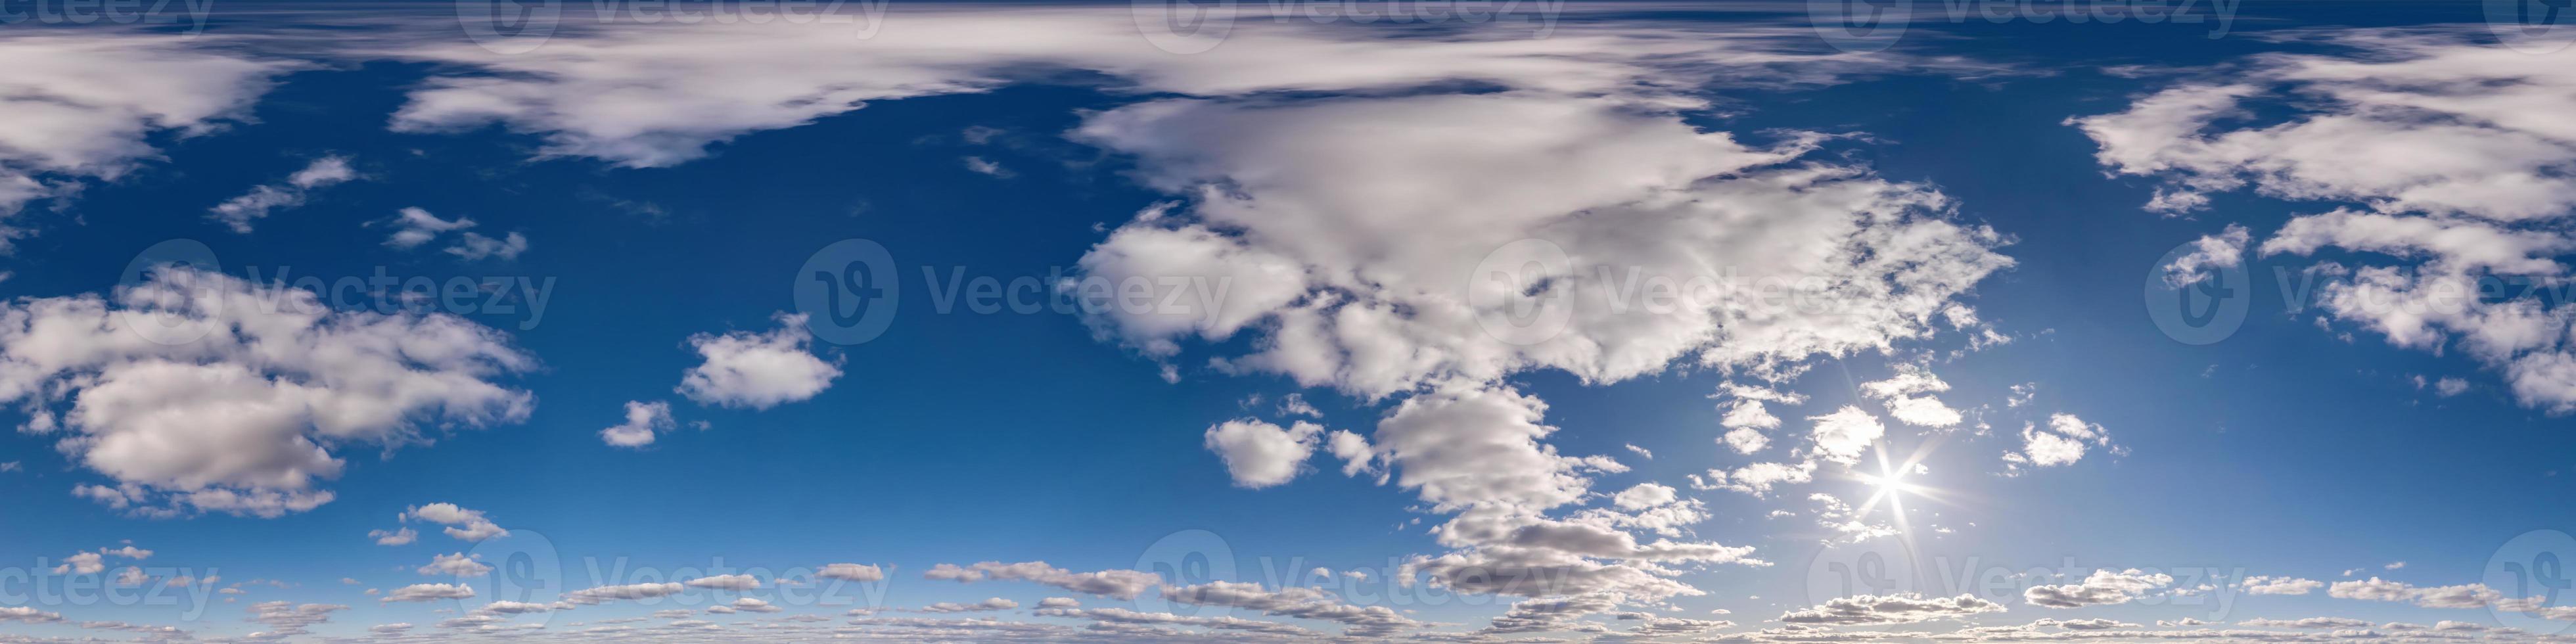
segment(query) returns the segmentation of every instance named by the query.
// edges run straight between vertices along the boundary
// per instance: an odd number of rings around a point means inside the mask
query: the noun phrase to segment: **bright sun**
[[[1872,487],[1874,492],[1860,506],[1860,514],[1864,516],[1881,503],[1887,504],[1899,532],[1911,532],[1904,505],[1904,497],[1910,496],[1931,498],[1936,491],[1919,483],[1929,470],[1920,463],[1928,454],[1930,446],[1926,445],[1902,463],[1891,463],[1883,444],[1876,454],[1877,473],[1855,472],[1854,476],[1860,481]]]

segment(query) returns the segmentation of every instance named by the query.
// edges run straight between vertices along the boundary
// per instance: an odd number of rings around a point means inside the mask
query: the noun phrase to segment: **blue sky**
[[[773,10],[769,4],[582,5],[517,32],[474,19],[483,4],[230,5],[68,26],[37,16],[1,28],[0,209],[11,232],[0,314],[0,494],[0,641],[822,640],[1155,641],[1347,639],[1721,641],[2558,639],[2575,620],[2545,562],[2567,556],[2576,309],[2565,309],[2576,68],[2546,30],[2495,29],[2481,3],[2202,3],[2193,22],[2067,23],[2058,4],[2002,6],[1995,20],[1920,1],[1901,34],[1831,39],[1834,4],[1497,4],[1490,19],[1430,5],[1218,4],[1209,30],[1157,30],[1172,4],[852,4],[760,22],[647,20]],[[2219,291],[2247,309],[2241,325],[2175,327],[2160,306]],[[864,323],[814,303],[833,288],[891,317]],[[1132,286],[1146,296],[1083,308],[1083,288]],[[1651,284],[1720,285],[1655,300]],[[1360,21],[1353,6],[1413,21]]]

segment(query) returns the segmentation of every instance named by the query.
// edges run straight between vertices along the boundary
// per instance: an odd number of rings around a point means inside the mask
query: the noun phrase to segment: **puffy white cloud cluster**
[[[1220,456],[1235,484],[1240,487],[1256,489],[1284,484],[1307,470],[1305,462],[1312,456],[1324,431],[1320,425],[1302,421],[1285,428],[1263,421],[1251,419],[1236,419],[1211,427],[1205,433],[1204,447]]]
[[[1782,421],[1767,410],[1766,401],[1791,405],[1803,404],[1806,400],[1803,395],[1777,391],[1769,388],[1741,385],[1731,383],[1720,388],[1719,394],[1734,401],[1725,407],[1719,424],[1729,430],[1718,440],[1738,453],[1748,455],[1762,451],[1771,442],[1764,432],[1779,427]]]
[[[1949,390],[1950,385],[1923,366],[1912,364],[1895,365],[1895,373],[1888,379],[1864,383],[1859,387],[1865,396],[1879,401],[1886,406],[1891,416],[1906,424],[1924,427],[1946,428],[1958,425],[1963,421],[1962,413],[1950,407],[1931,394]]]
[[[454,219],[444,219],[418,206],[399,209],[397,216],[387,224],[395,229],[384,242],[387,247],[406,250],[416,248],[435,240],[450,232],[461,231],[455,243],[442,251],[465,261],[475,261],[487,258],[514,259],[528,249],[530,243],[521,232],[509,232],[497,238],[466,230],[478,226],[474,220],[461,216]]]
[[[1419,622],[1384,606],[1357,606],[1341,603],[1337,597],[1314,588],[1292,587],[1269,590],[1256,583],[1218,581],[1200,585],[1162,588],[1161,595],[1170,601],[1189,605],[1243,608],[1272,616],[1340,623],[1347,626],[1345,637],[1366,638],[1388,637],[1404,630],[1423,626]]]
[[[1162,580],[1158,573],[1116,569],[1079,573],[1051,566],[1041,561],[1010,563],[987,561],[964,566],[942,563],[925,572],[924,579],[956,581],[966,583],[990,580],[1012,580],[1032,582],[1078,592],[1131,601],[1147,590],[1159,585]]]
[[[2022,451],[2005,453],[2003,460],[2007,463],[2005,475],[2010,476],[2021,474],[2024,467],[2052,467],[2076,463],[2086,454],[2088,444],[2109,449],[2116,455],[2126,453],[2125,448],[2114,445],[2105,429],[2098,424],[2088,423],[2073,414],[2057,413],[2051,415],[2045,427],[2034,424],[2027,424],[2020,434],[2024,444]]]
[[[2168,586],[2173,582],[2172,576],[2161,573],[2149,573],[2134,569],[2117,572],[2105,569],[2095,571],[2079,583],[2060,585],[2037,585],[2024,589],[2024,599],[2028,604],[2049,608],[2074,608],[2091,605],[2126,603],[2148,592]]]
[[[250,58],[220,44],[220,39],[96,29],[15,31],[0,38],[0,59],[12,62],[0,71],[0,109],[11,116],[0,124],[0,222],[14,216],[30,201],[67,196],[78,191],[87,180],[116,180],[160,153],[151,143],[153,136],[193,136],[220,129],[226,120],[243,116],[251,102],[270,88],[273,77],[299,66],[291,62]],[[10,241],[31,233],[17,224],[0,223],[0,253],[8,250]]]
[[[459,553],[435,555],[431,563],[418,569],[418,574],[435,576],[478,577],[490,573],[494,568],[481,562],[479,554]]]
[[[1708,88],[1834,82],[1845,72],[1893,69],[1911,60],[1830,51],[1768,30],[1712,31],[1621,21],[1587,21],[1534,40],[1474,31],[1242,20],[1221,48],[1184,57],[1153,48],[1124,8],[909,9],[875,38],[849,39],[846,24],[631,25],[561,34],[538,50],[507,55],[455,42],[399,47],[392,55],[445,64],[394,117],[397,130],[433,131],[497,125],[544,139],[544,155],[589,157],[632,167],[664,167],[706,155],[709,144],[853,110],[871,100],[988,90],[1033,67],[1084,70],[1116,88],[1166,96],[1084,115],[1075,139],[1135,160],[1137,179],[1176,198],[1116,227],[1081,259],[1079,282],[1153,285],[1156,305],[1092,310],[1092,328],[1178,372],[1193,345],[1247,348],[1193,362],[1223,373],[1268,372],[1390,406],[1371,433],[1249,422],[1219,423],[1202,436],[1240,486],[1262,487],[1291,481],[1317,448],[1420,498],[1426,510],[1459,515],[1436,531],[1448,554],[1417,557],[1409,567],[1460,590],[1534,595],[1604,593],[1646,602],[1699,591],[1671,579],[1698,564],[1761,564],[1744,548],[1674,538],[1707,514],[1695,501],[1630,498],[1625,506],[1569,509],[1593,501],[1593,476],[1628,469],[1611,457],[1558,454],[1542,401],[1504,382],[1515,373],[1555,369],[1607,384],[1690,364],[1756,379],[1795,376],[1815,359],[1882,351],[1976,325],[1961,299],[1986,276],[2009,266],[1999,233],[1958,219],[1945,195],[1813,155],[1834,136],[1786,131],[1753,143],[1703,126]],[[693,338],[708,364],[691,371],[680,392],[703,404],[759,408],[814,396],[836,376],[791,322],[778,332]],[[1151,583],[1024,563],[933,568],[933,579],[1019,578],[1115,597],[1132,597]],[[1872,415],[1853,410],[1820,417],[1809,460],[1848,463],[1885,430]],[[1732,442],[1746,453],[1763,448],[1758,406],[1730,423],[1757,430]],[[1905,403],[1898,420],[1938,423],[1946,406]],[[1668,536],[1647,544],[1630,529]]]
[[[1866,594],[1830,599],[1826,603],[1807,609],[1787,611],[1778,618],[1780,622],[1798,624],[1838,624],[1842,625],[1910,623],[2004,611],[2004,605],[1970,594],[1963,594],[1953,597],[1928,597],[1910,593],[1880,596]]]
[[[657,433],[669,431],[676,427],[668,403],[663,401],[630,401],[625,404],[625,420],[621,423],[602,430],[599,435],[606,444],[621,447],[641,447],[655,442]]]
[[[2205,206],[2208,193],[2244,189],[2283,199],[2358,204],[2294,218],[2258,245],[2260,254],[2306,256],[2332,251],[2348,258],[2314,264],[2304,277],[2317,280],[2312,299],[2323,315],[2374,331],[2396,346],[2440,351],[2453,346],[2500,373],[2520,403],[2556,414],[2576,411],[2576,310],[2538,292],[2567,284],[2566,267],[2555,258],[2576,247],[2566,228],[2576,204],[2576,132],[2562,116],[2576,107],[2576,52],[2528,53],[2477,41],[2484,28],[2314,31],[2290,37],[2347,48],[2351,53],[2269,54],[2223,69],[2210,80],[2185,82],[2135,101],[2125,112],[2069,120],[2100,144],[2099,160],[2118,174],[2159,177],[2164,184],[2151,208],[2180,212]],[[2242,245],[2248,237],[2232,227],[2216,239],[2203,238],[2204,251]],[[2222,253],[2195,253],[2187,257],[2220,261]]]
[[[736,331],[723,334],[697,334],[687,341],[705,362],[686,371],[677,392],[700,404],[761,410],[781,404],[809,399],[823,391],[842,374],[836,361],[826,362],[811,352],[811,333],[805,328],[805,315],[781,313],[773,318],[779,328],[763,333]],[[630,404],[629,417],[631,423],[634,412]]]
[[[476,542],[509,535],[508,531],[487,518],[482,511],[463,508],[451,503],[433,503],[410,508],[396,518],[400,521],[423,521],[445,525],[443,532],[449,536],[460,540]]]
[[[2304,595],[2323,587],[2324,583],[2314,580],[2292,577],[2264,576],[2257,575],[2244,578],[2240,583],[2247,593],[2258,595]]]
[[[341,476],[346,462],[330,453],[336,445],[396,446],[425,440],[431,427],[482,427],[523,421],[535,403],[532,394],[493,381],[536,364],[500,332],[448,314],[331,310],[311,292],[188,269],[167,269],[108,294],[14,300],[0,305],[0,401],[21,404],[31,419],[21,431],[58,437],[55,446],[81,465],[114,479],[114,485],[81,485],[75,493],[119,509],[160,517],[207,510],[270,517],[317,507],[334,496],[316,483]]]
[[[408,585],[388,592],[378,600],[383,603],[406,602],[425,602],[446,599],[465,599],[475,597],[475,592],[469,586],[458,584],[427,583]]]

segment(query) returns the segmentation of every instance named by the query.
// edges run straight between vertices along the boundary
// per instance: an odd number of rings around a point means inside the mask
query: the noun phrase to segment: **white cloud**
[[[226,120],[242,116],[253,101],[273,85],[272,77],[299,66],[294,63],[248,58],[229,47],[214,46],[219,39],[92,29],[17,33],[0,39],[0,59],[12,62],[0,71],[0,109],[11,116],[0,124],[0,220],[16,215],[33,200],[65,197],[78,191],[86,180],[114,181],[160,153],[149,141],[156,136],[192,137],[220,129]],[[0,252],[7,252],[10,240],[27,236],[30,231],[14,224],[0,224]]]
[[[345,156],[329,155],[315,159],[280,183],[255,186],[250,192],[230,199],[211,208],[209,216],[239,233],[251,233],[253,221],[266,217],[274,209],[299,207],[306,201],[311,191],[352,180],[358,177]]]
[[[601,431],[600,435],[606,444],[621,447],[640,447],[653,443],[657,432],[666,432],[676,427],[667,402],[659,401],[648,402],[630,401],[625,404],[625,421]]]
[[[445,599],[463,599],[475,597],[475,593],[469,586],[438,583],[418,584],[401,587],[387,593],[379,601],[384,603],[399,602],[424,602]]]
[[[0,607],[0,622],[43,623],[59,622],[63,620],[59,613],[45,612],[32,607],[16,606],[14,607]]]
[[[1124,8],[1014,8],[1005,11],[903,6],[885,19],[906,25],[854,41],[848,24],[829,21],[700,21],[556,34],[544,49],[506,54],[439,38],[366,54],[445,62],[463,69],[427,80],[393,118],[398,131],[466,130],[494,123],[545,138],[544,156],[587,156],[631,167],[666,167],[707,155],[706,146],[754,131],[793,127],[884,99],[986,91],[1010,82],[1014,70],[1036,65],[1098,71],[1144,91],[1204,96],[1241,95],[1268,91],[1400,88],[1474,79],[1567,93],[1629,89],[1637,85],[1688,85],[1718,67],[1736,75],[1806,82],[1844,71],[1889,67],[1890,60],[1857,55],[1786,55],[1751,35],[1639,25],[1560,25],[1544,40],[1467,31],[1394,44],[1378,30],[1337,28],[1245,15],[1235,22],[1224,47],[1192,55],[1172,55],[1140,42],[1134,17]],[[756,64],[762,74],[740,73]]]
[[[781,313],[772,317],[780,327],[766,333],[735,331],[720,335],[703,333],[692,336],[688,342],[704,359],[704,363],[685,372],[677,392],[701,404],[764,410],[782,403],[806,400],[823,391],[842,373],[835,362],[821,361],[810,350],[811,335],[805,328],[805,315]]]
[[[1172,367],[1192,343],[1250,350],[1204,360],[1219,372],[1268,372],[1373,400],[1399,398],[1370,435],[1335,431],[1322,440],[1353,476],[1364,471],[1417,494],[1427,510],[1460,515],[1435,530],[1451,553],[1410,562],[1432,581],[1475,593],[1617,592],[1646,601],[1693,593],[1669,562],[1759,564],[1747,548],[1666,540],[1642,545],[1621,527],[1652,529],[1679,521],[1606,512],[1546,517],[1591,495],[1591,474],[1626,469],[1608,457],[1560,455],[1546,442],[1545,403],[1500,383],[1513,373],[1554,368],[1593,384],[1622,381],[1685,363],[1761,379],[1797,374],[1810,359],[1889,350],[1976,318],[1959,300],[1985,276],[2010,265],[1993,230],[1955,221],[1949,200],[1927,186],[1893,182],[1810,155],[1827,137],[1792,131],[1749,144],[1694,120],[1710,103],[1683,93],[1730,83],[1830,82],[1840,72],[1894,67],[1892,58],[1796,51],[1757,36],[1619,22],[1565,25],[1548,39],[1499,38],[1477,31],[1410,32],[1243,20],[1222,49],[1179,57],[1136,45],[1133,17],[1118,9],[976,11],[923,11],[899,17],[905,28],[852,44],[840,30],[775,25],[613,29],[559,38],[540,51],[508,56],[445,42],[402,52],[462,70],[429,79],[395,119],[404,130],[471,128],[493,123],[545,138],[544,155],[588,156],[635,167],[669,166],[703,155],[708,144],[852,110],[865,100],[983,90],[1032,65],[1097,71],[1129,90],[1176,96],[1087,114],[1075,137],[1135,161],[1140,181],[1178,200],[1118,227],[1081,259],[1081,281],[1152,284],[1179,306],[1103,310],[1088,320],[1097,331]],[[1698,289],[1667,306],[1613,306],[1619,285],[1572,278],[1631,268],[1634,279],[1809,284],[1819,309],[1777,305],[1743,289]],[[1500,247],[1559,249],[1566,259],[1514,285],[1471,270]],[[1516,309],[1564,320],[1562,331],[1525,336],[1492,326]],[[1499,569],[1551,582],[1499,589],[1485,573]],[[968,581],[991,571],[949,566],[931,573]],[[1187,289],[1223,282],[1225,297],[1193,298]],[[765,71],[755,80],[735,72],[754,61]]]
[[[2161,178],[2159,202],[2188,210],[2208,203],[2202,193],[2246,189],[2277,198],[2352,205],[2294,218],[2258,247],[2262,255],[2309,255],[2329,250],[2350,251],[2350,258],[2312,265],[2315,305],[2327,317],[2375,331],[2395,346],[2438,351],[2455,346],[2503,376],[2519,403],[2555,414],[2576,412],[2576,347],[2570,347],[2571,309],[2534,291],[2480,291],[2480,278],[2507,275],[2562,280],[2566,267],[2556,259],[2576,246],[2566,226],[2576,203],[2576,131],[2560,116],[2576,108],[2576,71],[2556,56],[2530,55],[2478,41],[2483,29],[2341,29],[2284,36],[2327,46],[2321,53],[2271,54],[2214,70],[2227,80],[2184,82],[2137,101],[2125,112],[2069,120],[2101,144],[2099,159],[2117,173]]]
[[[508,535],[508,531],[486,518],[482,511],[466,509],[450,503],[434,503],[410,508],[398,518],[405,521],[418,520],[445,525],[444,534],[457,539],[477,542]]]
[[[2290,577],[2252,576],[2244,579],[2239,583],[2247,593],[2258,595],[2304,595],[2323,587],[2324,583],[2314,580]]]
[[[553,605],[501,600],[496,600],[476,609],[474,613],[489,615],[511,615],[549,612],[555,609]]]
[[[1313,454],[1323,430],[1321,426],[1306,422],[1296,422],[1289,429],[1254,419],[1237,419],[1211,427],[1205,432],[1204,446],[1221,457],[1236,486],[1257,489],[1284,484],[1305,470],[1305,462]]]
[[[97,574],[104,571],[105,567],[102,554],[95,552],[81,552],[63,558],[64,563],[51,570],[55,574]]]
[[[514,259],[528,249],[529,242],[520,232],[509,232],[499,239],[468,231],[461,234],[458,244],[443,250],[466,261],[476,261],[488,258],[497,258],[505,261]]]
[[[2125,453],[2125,449],[2113,445],[2106,430],[2101,425],[2088,423],[2071,414],[2057,413],[2051,415],[2045,429],[2035,425],[2026,425],[2021,434],[2024,444],[2022,451],[2005,454],[2008,475],[2018,474],[2023,466],[2050,467],[2072,464],[2080,460],[2087,452],[2087,443],[2109,448],[2115,454]]]
[[[816,575],[820,578],[867,582],[879,581],[885,578],[882,569],[877,566],[849,563],[834,563],[825,565]]]
[[[407,207],[399,210],[391,225],[397,229],[384,242],[387,246],[399,249],[414,248],[433,240],[443,233],[473,227],[477,223],[463,216],[453,220],[442,219],[424,209],[416,207]]]
[[[1333,622],[1347,625],[1345,637],[1366,638],[1386,637],[1423,624],[1383,606],[1356,606],[1342,603],[1330,593],[1311,588],[1291,587],[1270,590],[1257,583],[1217,581],[1198,585],[1163,588],[1161,593],[1167,600],[1188,605],[1229,607],[1253,610],[1272,616]]]
[[[192,270],[169,269],[105,297],[93,295],[15,300],[0,306],[0,401],[25,402],[33,419],[21,431],[62,435],[57,445],[82,465],[115,479],[116,486],[81,484],[75,494],[140,514],[171,516],[194,510],[272,517],[317,506],[333,498],[315,482],[340,476],[344,463],[324,446],[375,443],[390,447],[418,441],[424,425],[479,427],[523,421],[535,403],[532,395],[488,380],[536,364],[497,331],[451,315],[332,311],[309,292]]]
[[[1912,364],[1895,365],[1895,372],[1889,379],[1864,383],[1860,387],[1861,393],[1886,405],[1891,416],[1910,425],[1926,427],[1949,427],[1958,425],[1963,419],[1962,414],[1929,394],[1948,390],[1950,386],[1926,368]]]
[[[407,250],[422,246],[448,233],[461,231],[456,242],[441,251],[465,261],[477,261],[489,258],[513,260],[528,249],[530,243],[521,232],[509,232],[497,238],[466,230],[478,226],[477,222],[469,218],[443,219],[420,207],[406,207],[399,210],[396,217],[386,224],[395,228],[383,244],[389,247]]]
[[[1969,594],[1962,594],[1955,597],[1923,597],[1917,593],[1882,595],[1865,594],[1832,599],[1823,604],[1808,609],[1788,611],[1780,616],[1779,621],[1786,623],[1850,625],[1911,623],[2005,611],[2003,605]]]
[[[2096,570],[2080,583],[2063,585],[2037,585],[2024,590],[2025,601],[2031,605],[2049,608],[2073,608],[2090,605],[2115,604],[2125,603],[2145,593],[2171,584],[2173,580],[2170,575],[2159,573],[2146,573],[2133,569],[2125,571]]]
[[[934,603],[920,608],[918,612],[933,613],[953,613],[997,611],[1018,608],[1019,604],[1014,601],[997,597],[970,604],[963,604],[951,602]]]
[[[1809,460],[1793,464],[1774,462],[1758,462],[1739,467],[1732,471],[1710,470],[1707,479],[1693,478],[1695,487],[1701,489],[1727,489],[1757,496],[1767,496],[1774,486],[1784,484],[1800,484],[1812,481],[1817,465],[1816,461]]]
[[[2329,596],[2337,598],[2374,601],[2407,602],[2421,607],[2461,609],[2486,608],[2511,599],[2500,592],[2481,584],[2469,584],[2433,587],[2421,587],[2401,582],[2383,580],[2375,576],[2364,580],[2340,581],[2332,584],[2328,590]],[[2557,611],[2575,616],[2576,611]],[[2532,606],[2533,611],[2540,611],[2543,607]]]
[[[1718,396],[1734,398],[1731,406],[1724,406],[1725,411],[1720,420],[1720,425],[1729,429],[1719,440],[1740,454],[1750,455],[1762,450],[1769,445],[1769,438],[1762,432],[1779,427],[1782,421],[1767,410],[1766,401],[1791,405],[1804,404],[1805,396],[1770,389],[1729,383],[1720,388]]]
[[[2202,236],[2193,243],[2194,251],[2177,257],[2163,268],[2166,272],[2165,281],[2168,286],[2178,288],[2205,281],[2211,277],[2213,269],[2241,266],[2251,234],[2243,225],[2228,224],[2219,235]]]
[[[310,603],[294,604],[284,601],[271,601],[253,605],[246,610],[253,614],[247,621],[266,625],[272,629],[264,635],[278,639],[309,634],[308,627],[328,622],[331,613],[350,609],[345,605]]]
[[[1556,429],[1542,423],[1546,403],[1513,390],[1468,387],[1441,390],[1406,399],[1379,423],[1372,446],[1373,453],[1396,470],[1394,484],[1417,491],[1423,500],[1446,510],[1486,505],[1535,511],[1573,503],[1588,490],[1588,480],[1576,474],[1580,459],[1558,455],[1551,446],[1539,441]]]
[[[2467,391],[2470,385],[2463,379],[2455,377],[2444,377],[2435,381],[2433,386],[2440,397],[2449,397],[2456,396]]]
[[[684,590],[681,583],[637,583],[635,584],[599,586],[563,594],[563,600],[578,605],[595,605],[612,601],[646,599],[678,594]]]
[[[1144,591],[1161,583],[1161,578],[1157,573],[1115,569],[1094,572],[1078,573],[1054,567],[1040,561],[1004,564],[992,560],[962,567],[942,562],[923,574],[925,579],[957,581],[963,583],[991,580],[1013,580],[1028,581],[1073,591],[1131,601]]]
[[[378,530],[371,530],[368,535],[377,545],[390,546],[408,545],[416,541],[418,533],[407,526],[394,531]]]
[[[969,156],[964,159],[965,165],[970,171],[999,178],[1007,178],[1014,176],[1012,172],[995,162],[975,156]]]
[[[741,591],[756,589],[760,587],[758,579],[754,575],[744,574],[731,574],[729,575],[718,575],[693,579],[683,583],[689,587]]]
[[[469,555],[461,552],[434,556],[433,562],[418,569],[418,574],[435,576],[478,577],[490,573],[494,568],[481,562],[479,554]]]
[[[1810,437],[1813,456],[1818,459],[1848,465],[1857,463],[1866,450],[1885,434],[1885,428],[1875,417],[1855,406],[1846,406],[1830,414],[1807,418],[1813,423]]]
[[[1671,503],[1677,499],[1675,488],[1653,483],[1640,483],[1613,496],[1613,503],[1621,509],[1634,511],[1647,509]]]

